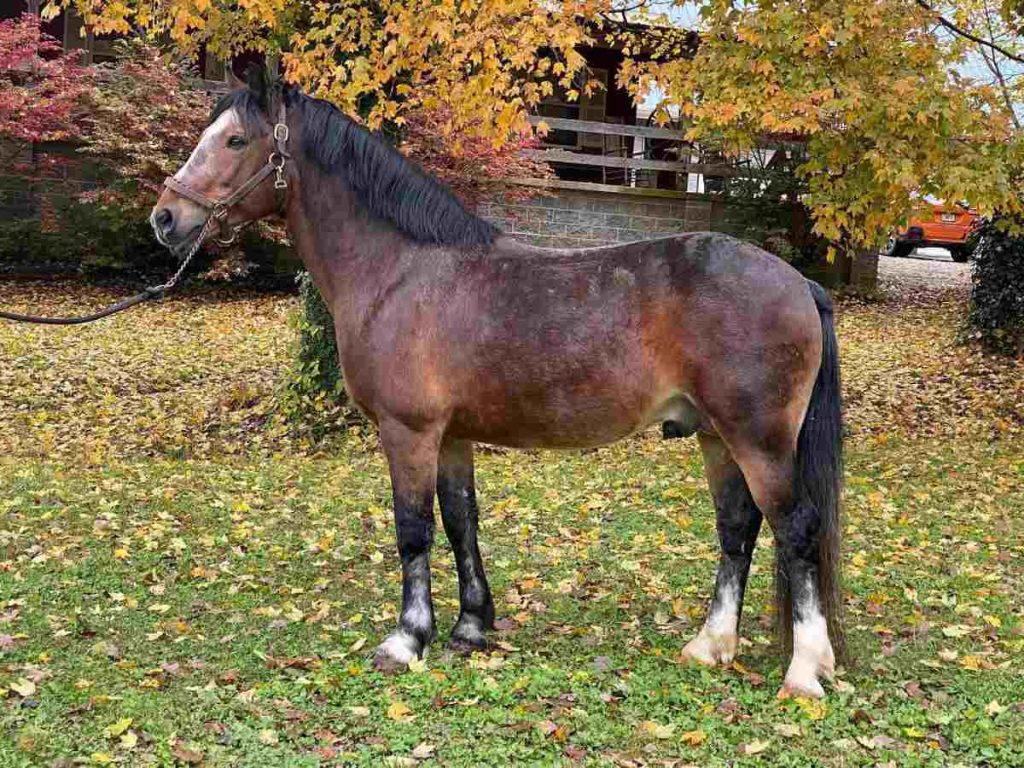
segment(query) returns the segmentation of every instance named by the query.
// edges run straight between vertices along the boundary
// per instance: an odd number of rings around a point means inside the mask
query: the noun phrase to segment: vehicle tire
[[[886,253],[887,256],[895,258],[902,258],[910,255],[915,250],[915,246],[911,243],[902,242],[894,238],[890,238]]]
[[[957,263],[966,263],[972,254],[972,250],[964,246],[957,246],[955,247],[950,247],[949,251],[953,261]]]

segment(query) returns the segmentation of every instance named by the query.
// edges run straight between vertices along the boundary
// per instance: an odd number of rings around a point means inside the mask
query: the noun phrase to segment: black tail
[[[825,290],[815,282],[807,281],[819,311],[823,342],[821,364],[798,440],[797,455],[797,486],[820,513],[819,593],[830,636],[837,658],[845,657],[845,637],[842,624],[843,603],[840,582],[841,499],[843,478],[842,433],[842,401],[840,385],[839,354],[833,323],[833,306]],[[786,648],[791,645],[792,607],[788,581],[778,560],[776,564],[776,606],[781,637]]]

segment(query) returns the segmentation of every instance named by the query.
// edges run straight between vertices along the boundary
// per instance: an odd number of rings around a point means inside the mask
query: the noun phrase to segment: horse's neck
[[[370,218],[357,202],[353,193],[337,178],[303,168],[302,181],[287,211],[288,227],[300,258],[312,275],[318,289],[330,300],[350,300],[349,292],[361,290],[359,285],[368,271],[378,273],[386,272],[402,253],[415,245],[390,223]]]
[[[289,204],[286,216],[289,232],[299,255],[331,310],[339,331],[344,334],[346,324],[358,325],[363,310],[386,283],[400,278],[401,265],[410,263],[403,256],[417,245],[389,223],[369,217],[340,179],[324,175],[311,168],[304,168],[299,186]]]

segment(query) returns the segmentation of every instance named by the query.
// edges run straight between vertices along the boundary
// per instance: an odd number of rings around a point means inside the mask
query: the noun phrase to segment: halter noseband
[[[273,128],[274,151],[269,155],[267,163],[250,178],[226,197],[214,201],[173,177],[167,177],[164,181],[164,186],[177,194],[190,200],[210,212],[203,230],[209,232],[209,225],[215,221],[221,225],[221,236],[213,239],[225,246],[234,242],[239,232],[248,222],[243,222],[233,227],[227,225],[227,217],[231,208],[243,199],[272,174],[275,174],[274,190],[286,190],[288,186],[284,173],[285,162],[292,157],[285,148],[289,137],[284,101],[279,104],[278,119]]]

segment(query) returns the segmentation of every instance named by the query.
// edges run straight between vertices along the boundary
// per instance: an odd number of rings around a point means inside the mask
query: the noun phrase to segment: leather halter
[[[218,199],[209,198],[173,177],[167,177],[163,182],[165,187],[209,211],[206,224],[216,221],[220,224],[222,236],[213,238],[223,245],[233,244],[239,231],[250,222],[243,222],[232,227],[227,224],[227,217],[231,208],[247,196],[266,179],[275,173],[274,190],[286,190],[288,186],[284,173],[285,162],[292,157],[285,147],[289,138],[284,101],[279,104],[278,119],[273,128],[274,151],[269,155],[267,163],[251,177],[226,197]]]

